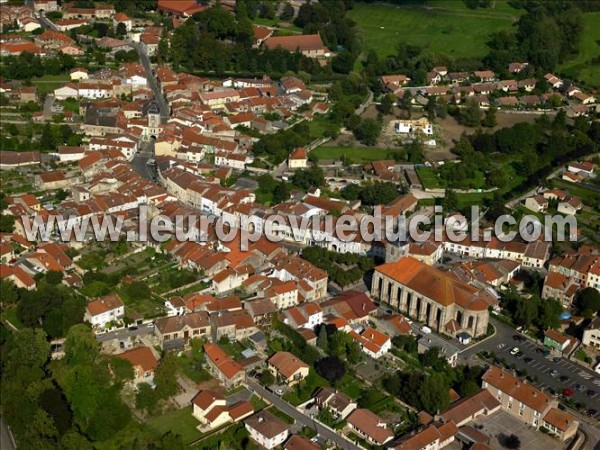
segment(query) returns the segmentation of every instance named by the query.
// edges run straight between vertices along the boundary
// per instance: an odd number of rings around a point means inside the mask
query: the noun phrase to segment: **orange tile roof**
[[[308,368],[309,366],[298,358],[292,354],[288,352],[281,351],[276,353],[268,359],[268,363],[274,367],[275,367],[277,371],[287,379],[294,375],[299,369],[304,368]]]
[[[548,412],[544,417],[543,420],[548,423],[552,425],[563,432],[568,430],[569,427],[575,422],[577,422],[574,417],[570,414],[557,408],[551,408]]]
[[[87,310],[94,316],[98,315],[111,310],[116,309],[124,305],[118,294],[112,294],[106,296],[97,298],[90,301],[87,306]]]
[[[538,412],[542,414],[551,403],[551,399],[544,393],[525,381],[516,377],[507,371],[496,366],[491,366],[483,376],[483,380],[490,385],[496,388]]]
[[[158,366],[158,362],[153,353],[151,349],[147,347],[139,347],[127,351],[117,355],[120,358],[127,360],[131,363],[133,367],[139,366],[146,372],[150,371],[154,371]]]
[[[243,372],[242,366],[238,363],[232,360],[230,356],[225,353],[217,344],[212,343],[204,344],[204,350],[206,355],[221,372],[229,379],[234,378],[239,372]]]

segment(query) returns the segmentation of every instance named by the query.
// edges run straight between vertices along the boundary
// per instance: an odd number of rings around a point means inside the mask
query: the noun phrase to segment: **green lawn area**
[[[425,189],[445,188],[447,184],[445,180],[438,177],[436,170],[430,167],[418,167],[416,171]]]
[[[40,95],[52,92],[57,88],[61,86],[67,82],[71,80],[68,74],[61,74],[59,75],[46,75],[39,77],[32,78],[32,84],[36,85],[38,89]]]
[[[512,8],[505,1],[498,1],[496,9],[483,9],[469,10],[461,0],[439,0],[427,2],[426,8],[418,4],[406,6],[382,3],[372,4],[356,3],[348,16],[357,22],[365,37],[365,47],[375,49],[381,57],[395,53],[396,44],[401,41],[426,47],[432,52],[443,53],[456,58],[471,58],[484,56],[487,52],[486,43],[491,33],[509,28],[522,12]]]
[[[313,139],[317,139],[323,137],[326,131],[334,132],[338,130],[339,126],[330,122],[322,116],[316,116],[313,120],[309,122],[310,134]]]
[[[558,66],[558,72],[575,80],[584,82],[589,85],[595,87],[600,87],[600,60],[593,64],[591,63],[591,59],[600,55],[600,26],[597,25],[600,23],[600,12],[589,12],[584,14],[584,32],[579,47],[579,53],[577,57]]]
[[[379,148],[362,148],[346,147],[322,146],[310,151],[313,153],[320,159],[339,159],[344,155],[348,158],[350,163],[358,164],[371,161],[391,159],[392,150]]]
[[[258,17],[253,20],[255,24],[264,26],[272,28],[280,28],[283,32],[277,34],[293,34],[289,32],[297,34],[302,34],[302,29],[296,26],[291,23],[283,22],[278,18],[272,19],[260,18]]]
[[[192,415],[192,407],[190,406],[182,409],[171,411],[163,415],[152,417],[147,421],[146,425],[152,430],[162,435],[170,431],[181,436],[184,443],[189,443],[201,437],[203,435],[195,428],[200,424]]]

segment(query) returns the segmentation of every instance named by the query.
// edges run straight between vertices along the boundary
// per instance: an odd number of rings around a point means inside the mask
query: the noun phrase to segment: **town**
[[[2,448],[99,449],[379,449],[402,450],[590,449],[600,445],[600,90],[597,25],[600,11],[592,1],[558,5],[526,1],[482,1],[238,0],[0,0],[0,440]],[[346,218],[361,224],[381,214],[393,220],[368,229],[377,239],[341,235]],[[407,16],[432,21],[425,42],[420,33],[390,31]],[[430,237],[388,238],[404,222],[425,219],[415,230]],[[148,218],[169,223],[160,234],[148,233]],[[90,225],[105,220],[120,224],[116,233]],[[490,30],[469,29],[472,18],[490,22]],[[439,25],[464,19],[465,26]]]

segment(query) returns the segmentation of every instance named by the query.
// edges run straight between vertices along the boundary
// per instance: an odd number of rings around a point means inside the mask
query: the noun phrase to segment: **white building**
[[[266,449],[272,449],[284,443],[289,435],[289,426],[283,422],[271,413],[265,410],[264,410],[246,419],[245,426],[253,440]]]
[[[113,294],[97,298],[89,302],[85,309],[84,320],[92,324],[93,327],[103,329],[110,322],[115,322],[120,320],[124,315],[125,308],[123,303],[118,294]]]

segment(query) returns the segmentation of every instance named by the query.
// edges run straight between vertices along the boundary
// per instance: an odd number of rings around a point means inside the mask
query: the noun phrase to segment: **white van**
[[[429,327],[425,326],[424,325],[421,329],[421,331],[425,334],[431,334],[432,332],[432,331]]]

